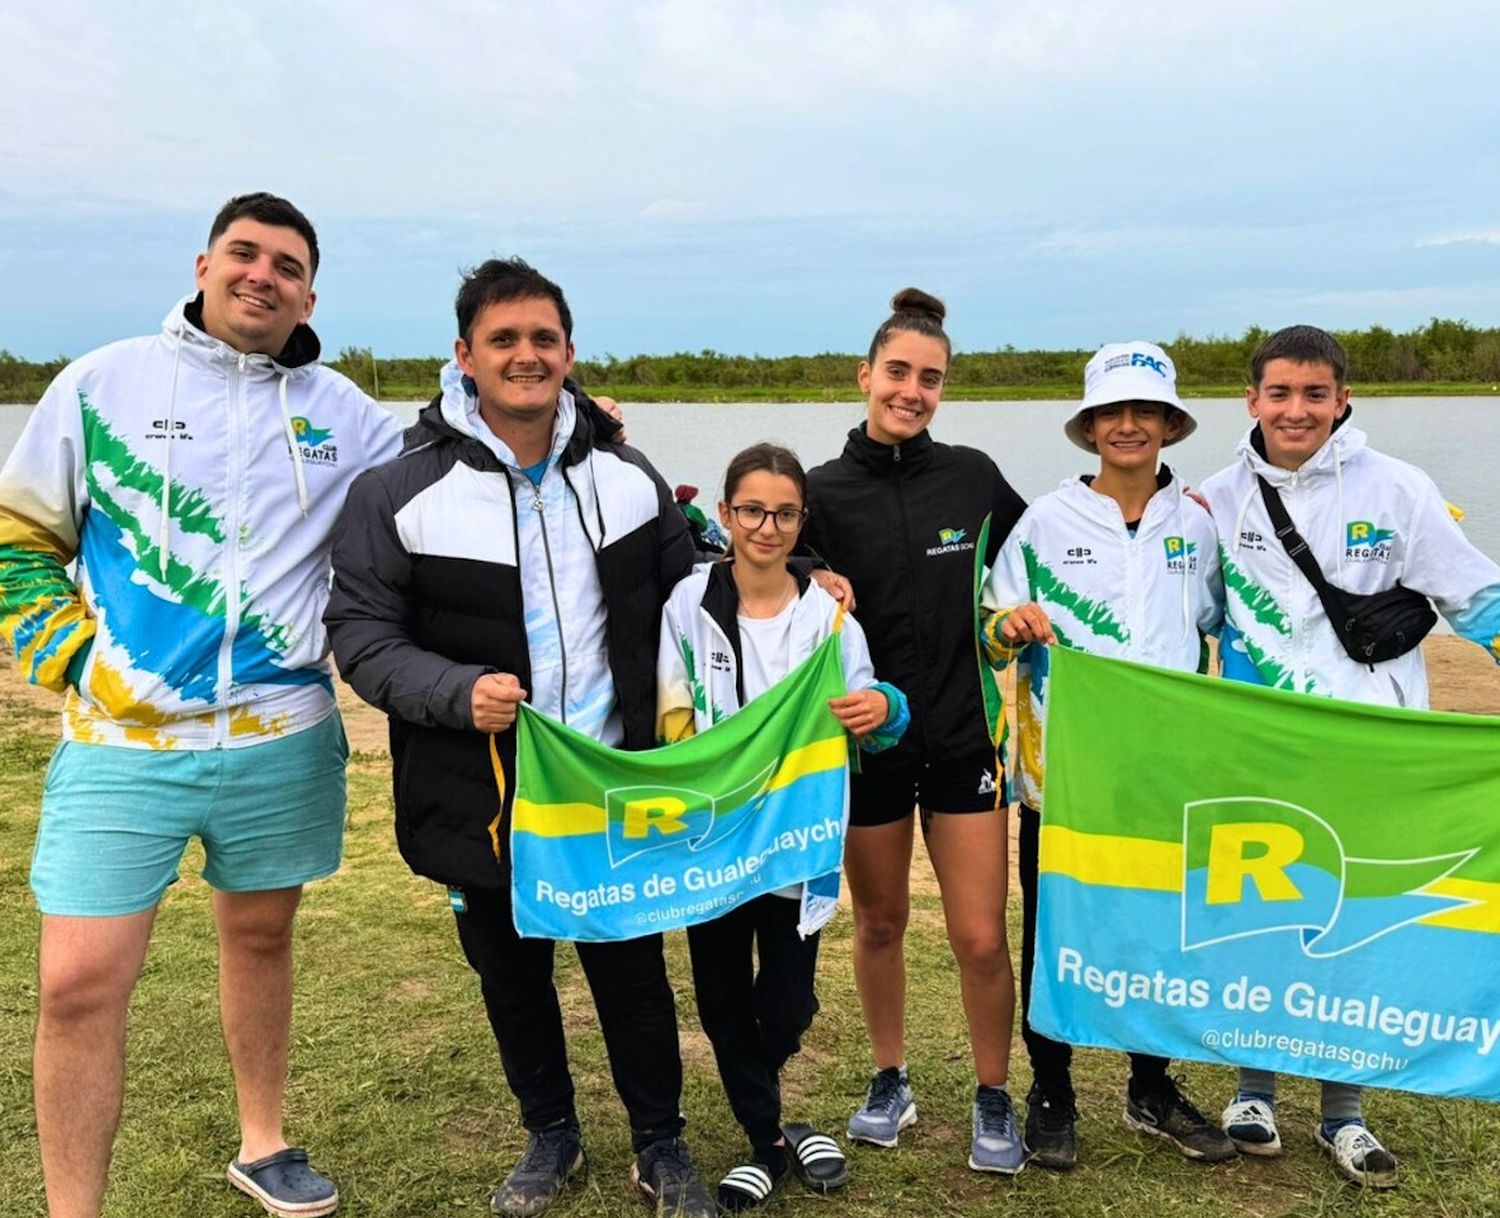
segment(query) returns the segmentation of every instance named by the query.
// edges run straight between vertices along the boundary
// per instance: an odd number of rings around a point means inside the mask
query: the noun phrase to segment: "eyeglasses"
[[[751,531],[760,529],[768,515],[772,517],[776,531],[784,533],[795,533],[801,526],[808,514],[806,509],[784,507],[773,512],[759,505],[747,504],[745,505],[730,505],[730,510],[734,515],[741,527]]]

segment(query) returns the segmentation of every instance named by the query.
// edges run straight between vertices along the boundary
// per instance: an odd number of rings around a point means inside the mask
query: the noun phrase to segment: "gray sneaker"
[[[491,1212],[504,1218],[530,1218],[544,1210],[557,1196],[569,1179],[584,1169],[587,1164],[577,1126],[565,1125],[531,1132],[527,1147],[520,1160],[491,1197]]]
[[[1024,1166],[1026,1157],[1022,1139],[1017,1127],[1011,1098],[1005,1088],[981,1085],[976,1088],[973,1110],[973,1133],[968,1163],[972,1170],[1012,1175],[1020,1172]]]
[[[639,1191],[654,1204],[658,1218],[717,1218],[717,1206],[693,1167],[686,1142],[680,1136],[652,1143],[639,1152],[632,1167],[632,1180]]]
[[[900,1131],[917,1121],[917,1112],[906,1069],[902,1067],[892,1067],[877,1072],[871,1081],[865,1102],[848,1122],[847,1135],[851,1140],[886,1148],[897,1147]]]

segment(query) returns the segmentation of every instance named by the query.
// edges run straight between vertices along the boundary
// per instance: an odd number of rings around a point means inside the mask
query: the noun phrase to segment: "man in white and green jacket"
[[[327,1214],[339,1204],[336,1190],[282,1134],[283,1096],[290,1032],[292,923],[303,883],[332,873],[340,863],[347,747],[335,704],[321,613],[327,596],[329,535],[351,481],[363,469],[397,455],[403,427],[345,378],[319,365],[319,341],[309,327],[319,253],[313,227],[290,202],[264,193],[235,197],[217,214],[195,268],[197,293],[174,306],[157,335],[112,343],[69,364],[46,391],[0,474],[0,624],[27,679],[64,694],[62,740],[48,771],[30,883],[42,913],[34,1096],[49,1209],[54,1218],[98,1215],[122,1100],[126,1009],[144,958],[158,904],[173,881],[188,837],[202,838],[218,936],[221,1017],[236,1084],[242,1137],[228,1177],[274,1213]]]

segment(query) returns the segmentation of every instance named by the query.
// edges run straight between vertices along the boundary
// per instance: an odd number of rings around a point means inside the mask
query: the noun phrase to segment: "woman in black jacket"
[[[926,430],[939,404],[951,354],[941,302],[913,288],[895,296],[892,314],[878,330],[857,376],[867,399],[867,422],[851,431],[842,456],[810,471],[808,545],[854,585],[875,668],[910,696],[912,724],[899,746],[866,761],[851,785],[851,826],[844,856],[855,916],[855,974],[877,1068],[865,1103],[848,1124],[850,1138],[889,1147],[916,1115],[904,1053],[905,970],[903,957],[916,808],[941,891],[949,942],[957,961],[977,1076],[970,1167],[1013,1174],[1025,1159],[1006,1087],[1016,993],[1005,933],[1007,830],[1004,776],[998,746],[1002,722],[999,693],[978,659],[976,625],[976,569],[990,563],[1025,506],[989,457],[977,450],[934,442]]]

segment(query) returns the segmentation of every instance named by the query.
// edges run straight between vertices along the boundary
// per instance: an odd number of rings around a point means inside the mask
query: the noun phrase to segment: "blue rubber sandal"
[[[311,1168],[306,1150],[299,1148],[288,1148],[249,1163],[232,1160],[227,1168],[227,1178],[232,1185],[258,1200],[268,1212],[282,1218],[316,1218],[334,1213],[339,1203],[337,1189],[331,1180]]]

